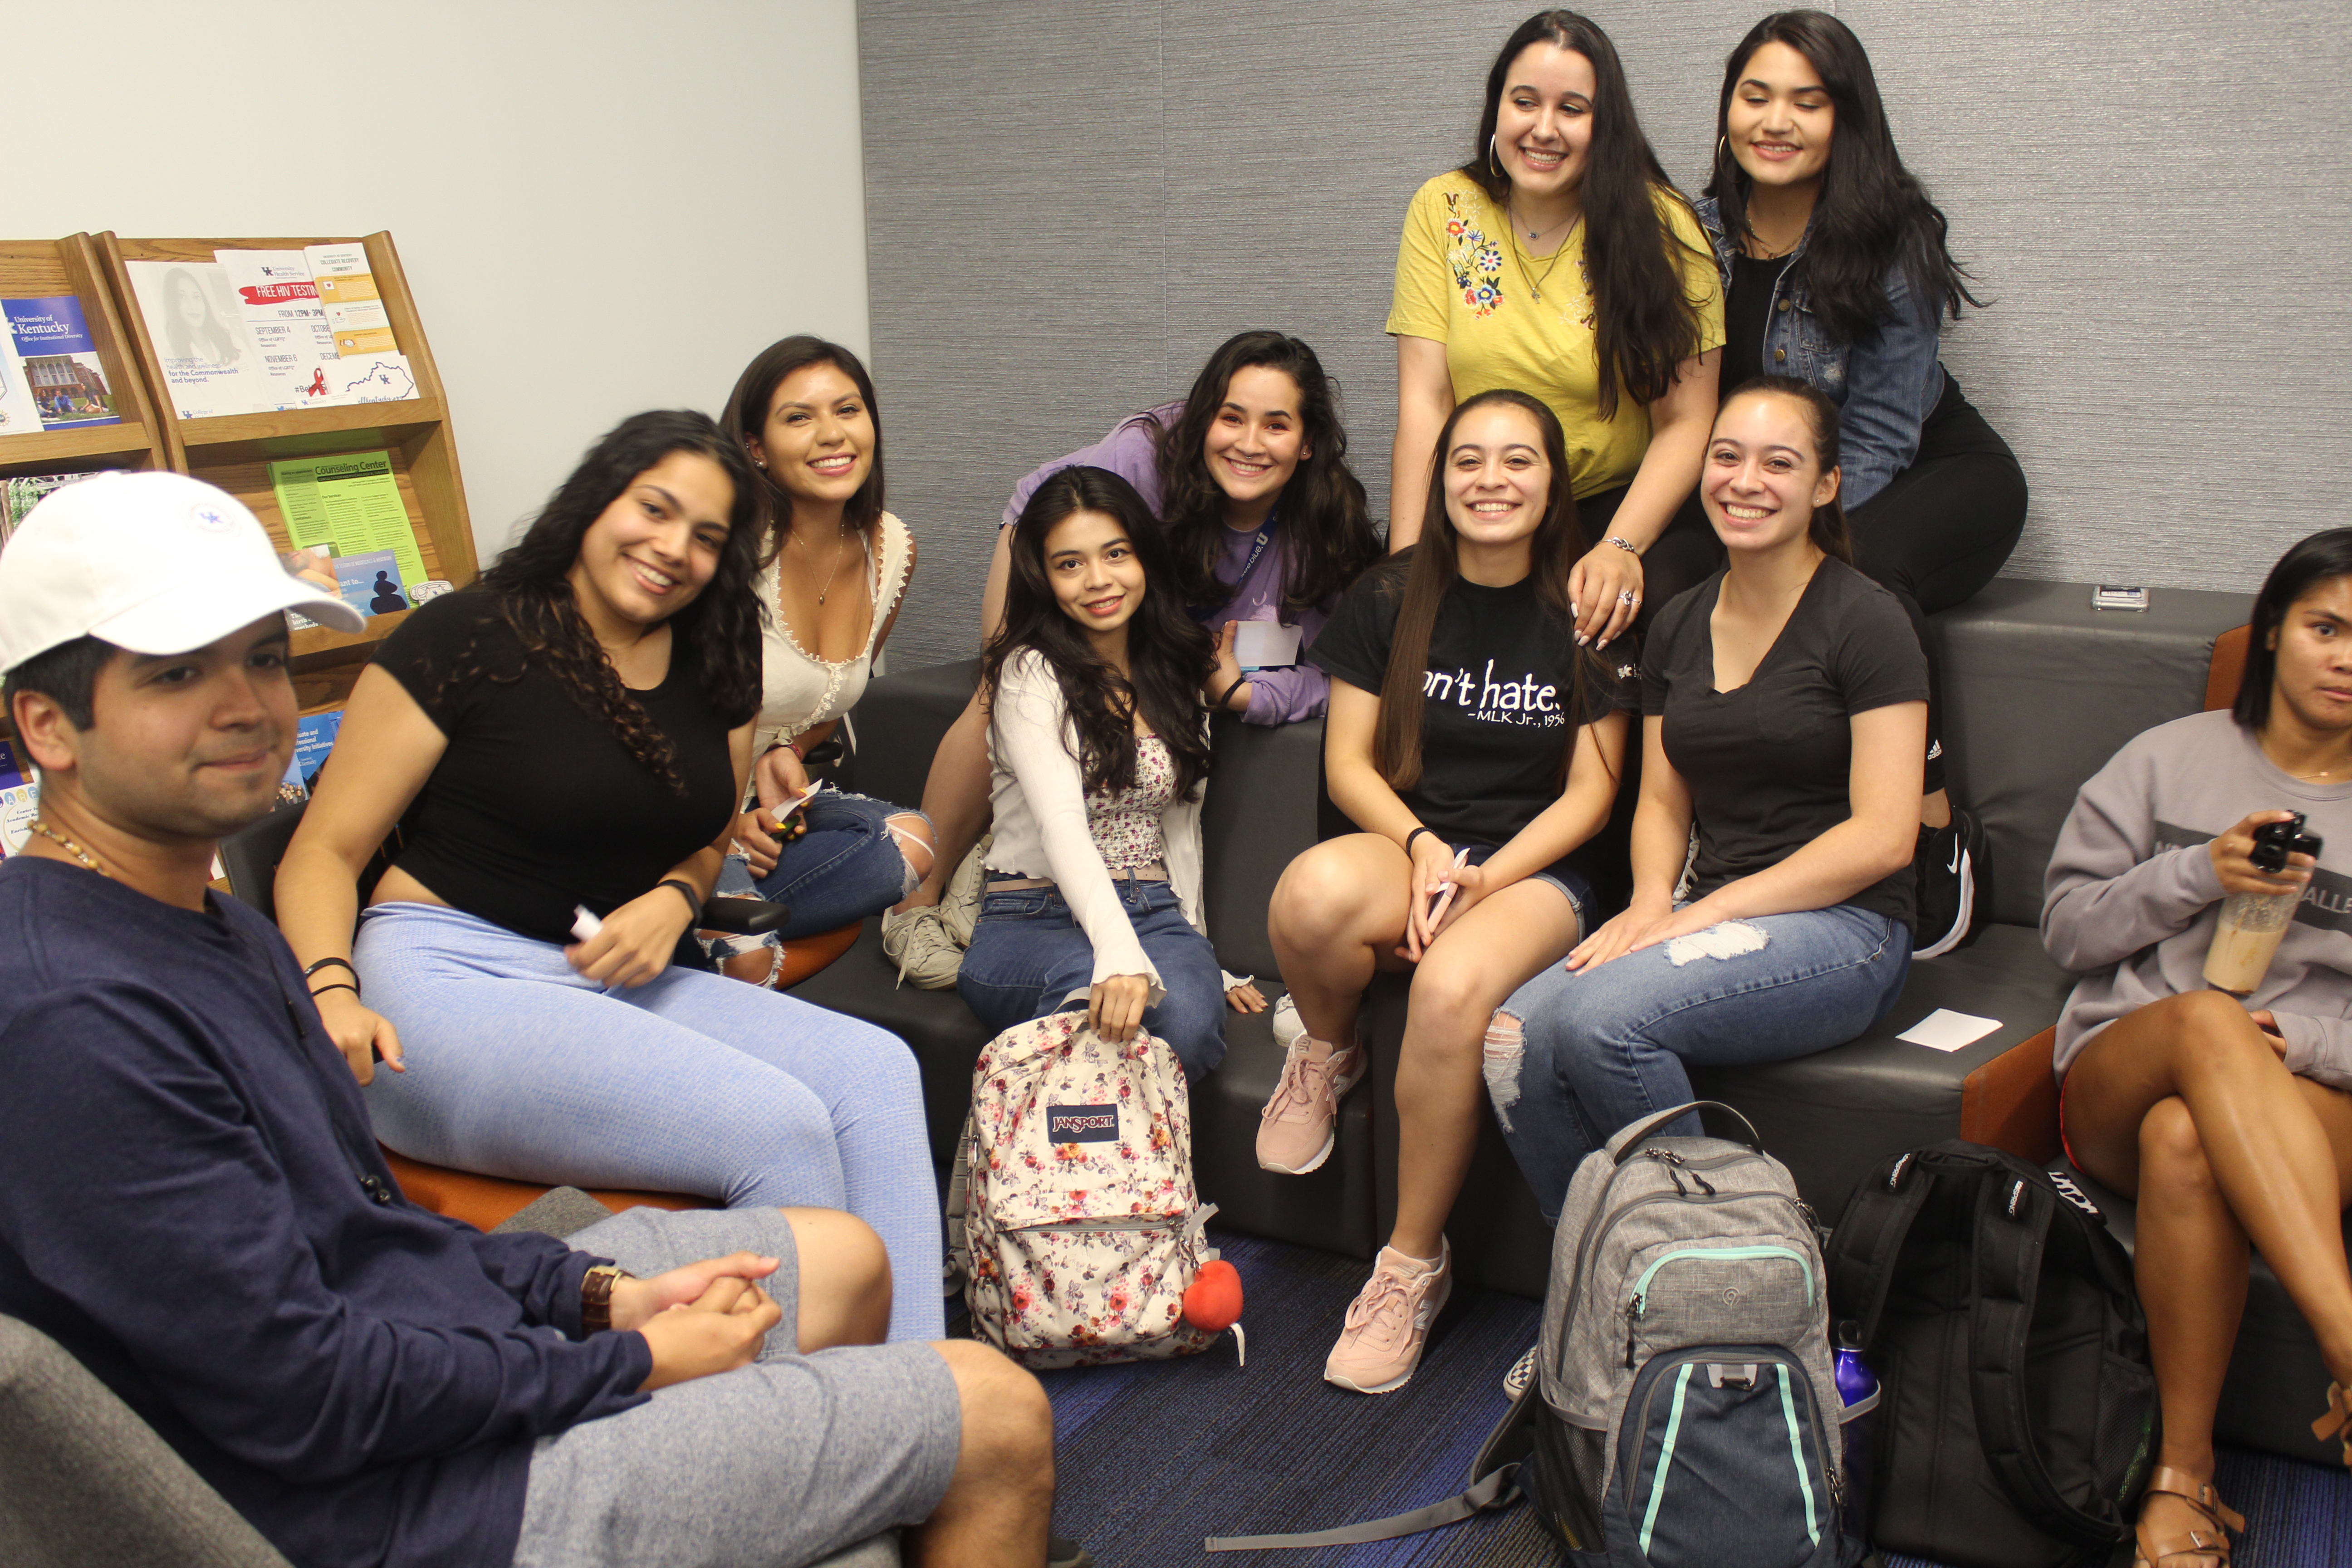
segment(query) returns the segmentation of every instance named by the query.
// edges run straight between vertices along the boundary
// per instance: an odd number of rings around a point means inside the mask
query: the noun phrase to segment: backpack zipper
[[[1725,1247],[1688,1247],[1668,1252],[1653,1262],[1637,1279],[1632,1300],[1635,1316],[1641,1316],[1647,1286],[1659,1270],[1669,1262],[1681,1258],[1748,1259],[1773,1257],[1785,1258],[1798,1264],[1806,1279],[1808,1306],[1812,1304],[1815,1294],[1815,1277],[1810,1262],[1793,1248],[1774,1245],[1762,1245]]]

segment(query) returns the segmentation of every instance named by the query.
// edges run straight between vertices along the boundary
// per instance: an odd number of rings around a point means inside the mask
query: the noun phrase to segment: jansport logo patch
[[[1055,1144],[1100,1142],[1116,1142],[1118,1137],[1118,1108],[1114,1104],[1089,1106],[1048,1106],[1047,1110],[1047,1141]]]

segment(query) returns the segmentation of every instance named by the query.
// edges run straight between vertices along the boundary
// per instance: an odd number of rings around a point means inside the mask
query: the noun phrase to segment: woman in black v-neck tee
[[[917,1069],[903,1043],[870,1026],[681,962],[743,787],[760,688],[757,501],[745,454],[699,414],[644,414],[601,440],[521,541],[475,585],[417,608],[385,641],[353,690],[334,749],[279,872],[278,916],[319,1000],[322,1021],[362,1079],[378,1136],[407,1157],[513,1180],[697,1194],[730,1206],[812,1205],[854,1212],[884,1237],[895,1272],[892,1337],[940,1338],[940,1242]],[[403,842],[361,913],[355,880],[396,821]],[[398,1070],[366,1070],[372,1047]]]
[[[1651,629],[1643,662],[1643,777],[1633,838],[1634,893],[1629,909],[1508,998],[1486,1039],[1487,1085],[1508,1142],[1547,1215],[1556,1216],[1577,1163],[1618,1131],[1646,1113],[1694,1100],[1685,1065],[1754,1064],[1806,1056],[1858,1036],[1895,1004],[1910,965],[1911,868],[1926,720],[1927,663],[1907,616],[1890,593],[1853,569],[1836,494],[1838,416],[1834,405],[1804,383],[1774,377],[1724,403],[1702,465],[1701,495],[1727,552],[1727,566],[1667,605]],[[1693,827],[1697,836],[1687,889],[1677,893]]]

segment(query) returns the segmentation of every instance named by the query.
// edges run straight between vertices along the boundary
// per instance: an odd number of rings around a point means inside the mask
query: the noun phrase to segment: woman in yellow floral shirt
[[[1673,188],[1638,125],[1617,52],[1597,25],[1570,11],[1544,11],[1512,33],[1489,74],[1477,147],[1471,163],[1428,181],[1414,196],[1404,226],[1388,330],[1399,345],[1399,416],[1392,460],[1391,548],[1400,549],[1419,538],[1435,435],[1458,402],[1494,387],[1518,389],[1544,401],[1562,423],[1584,535],[1596,542],[1570,579],[1580,639],[1605,644],[1630,627],[1639,610],[1699,581],[1713,565],[1712,537],[1661,538],[1696,482],[1717,399],[1724,304],[1713,253],[1689,206]]]

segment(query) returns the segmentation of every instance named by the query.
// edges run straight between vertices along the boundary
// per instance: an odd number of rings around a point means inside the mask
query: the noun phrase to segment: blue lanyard
[[[1253,544],[1243,571],[1232,585],[1236,591],[1248,580],[1275,531],[1278,519],[1278,510],[1270,513],[1255,536]]]

